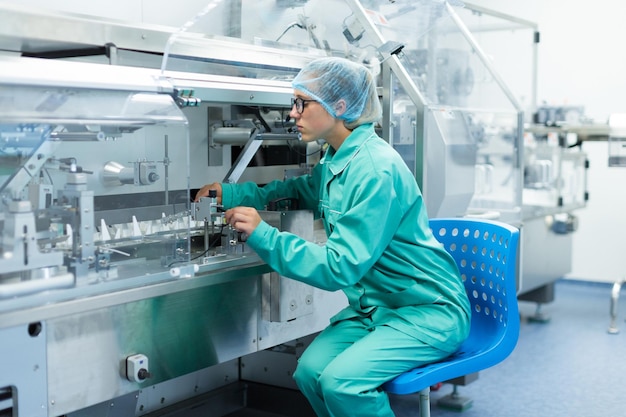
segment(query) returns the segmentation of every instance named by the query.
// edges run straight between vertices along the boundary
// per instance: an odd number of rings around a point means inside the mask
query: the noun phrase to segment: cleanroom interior
[[[278,275],[262,262],[237,231],[224,225],[222,209],[212,197],[193,203],[196,190],[211,181],[265,183],[308,172],[322,157],[324,144],[300,142],[290,119],[293,77],[310,60],[328,55],[343,56],[364,64],[376,75],[384,117],[376,130],[401,154],[421,187],[430,217],[467,217],[499,220],[521,229],[517,287],[522,324],[518,345],[510,358],[457,389],[474,403],[462,410],[436,406],[437,400],[451,393],[452,383],[432,389],[432,416],[618,415],[625,401],[605,392],[626,369],[612,358],[621,352],[626,307],[620,296],[626,261],[620,254],[626,200],[620,197],[620,185],[626,178],[625,60],[619,54],[618,43],[626,34],[619,20],[625,7],[616,1],[599,0],[602,19],[589,19],[589,6],[565,1],[325,0],[190,0],[180,3],[134,0],[105,2],[22,0],[0,2],[0,235],[0,417],[187,416],[313,416],[291,377],[300,353],[346,302],[341,292],[326,292]],[[268,223],[324,245],[325,235],[311,213],[281,208],[263,213]],[[413,395],[391,397],[397,416],[418,416],[419,399]],[[150,378],[138,378],[135,367],[149,360]]]

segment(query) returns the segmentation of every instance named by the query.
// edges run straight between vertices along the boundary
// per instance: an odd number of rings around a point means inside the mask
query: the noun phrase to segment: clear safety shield
[[[525,159],[524,192],[525,211],[530,215],[546,214],[556,208],[559,211],[576,209],[584,206],[586,199],[586,167],[587,161],[586,154],[573,150],[566,149],[553,143],[534,140],[526,146]]]
[[[206,71],[214,74],[282,82],[286,85],[306,62],[319,56],[341,56],[366,65],[377,77],[384,113],[379,132],[402,154],[423,190],[430,217],[473,215],[491,217],[513,222],[519,221],[522,201],[521,152],[520,143],[523,130],[523,110],[514,92],[510,90],[460,14],[466,12],[464,5],[457,1],[421,0],[401,0],[392,2],[342,0],[322,0],[240,1],[214,0],[170,36],[162,64],[163,72],[185,70],[188,65],[202,65]],[[199,48],[206,41],[210,41],[212,48]]]
[[[414,130],[415,162],[415,173],[424,193],[430,216],[437,217],[470,215],[496,218],[511,222],[519,221],[521,209],[521,195],[520,142],[523,116],[516,99],[459,16],[465,9],[462,4],[450,2],[424,1],[420,2],[399,2],[379,8],[378,27],[384,41],[394,47],[404,45],[396,55],[399,66],[390,58],[387,62],[390,68],[390,87],[389,140],[397,149],[410,147],[408,129]]]
[[[2,211],[0,221],[2,240],[0,263],[0,307],[10,309],[20,304],[20,296],[33,295],[27,302],[37,303],[42,296],[50,302],[57,296],[64,298],[106,292],[113,288],[140,286],[147,282],[178,278],[171,274],[171,268],[188,261],[190,256],[189,175],[186,163],[189,145],[187,121],[170,94],[160,93],[161,87],[152,77],[141,75],[132,69],[88,64],[50,62],[43,77],[38,60],[3,58],[0,67],[0,192]],[[169,175],[175,169],[178,175]]]

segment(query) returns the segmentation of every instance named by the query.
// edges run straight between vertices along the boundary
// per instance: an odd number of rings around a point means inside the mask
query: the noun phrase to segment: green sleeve
[[[301,209],[309,209],[317,212],[319,183],[319,179],[321,170],[319,166],[316,166],[310,175],[305,175],[288,179],[283,181],[276,180],[271,182],[264,186],[259,186],[253,182],[247,182],[238,184],[222,183],[222,203],[226,209],[238,206],[244,206],[253,207],[259,210],[265,210],[268,202],[280,198],[294,198],[298,199]]]
[[[336,220],[333,231],[324,246],[303,239],[291,233],[281,232],[263,221],[248,238],[248,243],[267,264],[280,274],[323,289],[333,291],[345,288],[358,282],[372,267],[391,240],[402,216],[391,177],[374,175],[358,178],[358,183],[354,184],[349,194],[345,196],[351,208]]]

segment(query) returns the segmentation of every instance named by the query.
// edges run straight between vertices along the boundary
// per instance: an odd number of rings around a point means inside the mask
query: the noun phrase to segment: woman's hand
[[[225,214],[226,222],[236,229],[238,231],[246,234],[250,236],[262,220],[256,209],[249,207],[236,207],[226,211]]]
[[[201,197],[208,197],[210,190],[217,190],[217,203],[220,204],[222,203],[222,187],[221,183],[215,182],[210,184],[204,185],[196,194],[194,198],[194,202],[198,202]]]

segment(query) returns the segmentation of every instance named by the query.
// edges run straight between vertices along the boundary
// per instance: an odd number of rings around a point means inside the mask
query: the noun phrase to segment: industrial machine
[[[299,352],[345,303],[343,293],[328,293],[275,274],[246,245],[244,237],[224,223],[222,208],[213,196],[194,202],[195,190],[212,181],[264,183],[307,172],[325,152],[323,143],[301,144],[289,118],[292,78],[307,61],[321,56],[343,56],[367,65],[377,77],[385,116],[377,129],[403,156],[421,186],[430,216],[485,216],[522,226],[525,162],[522,150],[524,111],[460,16],[465,10],[459,2],[431,0],[382,2],[347,0],[213,1],[178,28],[132,23],[32,9],[16,5],[0,5],[0,81],[0,235],[0,415],[44,417],[160,415],[207,403],[207,415],[221,416],[245,406],[250,382],[294,387],[290,375]],[[276,202],[262,215],[269,223],[323,245],[325,238],[312,213],[297,209],[292,202]]]
[[[320,331],[346,300],[341,293],[326,293],[276,275],[246,246],[244,237],[223,223],[223,210],[211,196],[194,204],[195,189],[211,180],[238,181],[247,165],[256,165],[245,172],[261,182],[306,170],[320,156],[320,145],[302,146],[285,121],[293,91],[286,81],[203,74],[173,76],[150,64],[143,67],[8,55],[0,57],[0,126],[2,171],[0,177],[2,247],[0,251],[0,409],[5,416],[147,415],[193,398],[216,397],[212,412],[219,416],[244,406],[246,394],[240,381],[240,358]],[[319,238],[312,213],[278,206],[264,214],[270,223],[313,240]],[[34,12],[8,8],[3,16],[22,23],[43,17]],[[94,28],[90,20],[67,18],[67,30],[91,32]],[[294,75],[305,59],[296,54],[282,72]],[[45,39],[43,48],[58,48],[59,41]],[[23,35],[39,46],[36,32]],[[164,35],[163,47],[174,32]]]
[[[522,201],[520,218],[523,229],[521,234],[522,262],[518,293],[518,299],[537,303],[537,311],[531,319],[542,321],[548,320],[549,316],[542,311],[542,305],[555,300],[554,283],[570,272],[572,267],[573,238],[578,226],[576,211],[585,207],[589,197],[587,182],[588,160],[582,144],[603,127],[586,123],[583,106],[553,106],[537,103],[537,82],[538,50],[541,39],[539,29],[536,23],[474,5],[468,5],[460,15],[513,93],[524,111],[523,138],[519,144],[522,151]]]

